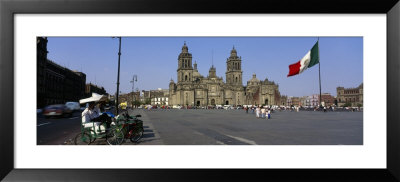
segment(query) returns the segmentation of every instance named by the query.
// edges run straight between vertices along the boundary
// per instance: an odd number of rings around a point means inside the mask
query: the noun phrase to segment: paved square
[[[180,110],[176,109],[166,110],[142,110],[138,109],[133,111],[134,114],[142,114],[145,128],[145,133],[140,145],[237,145],[363,145],[363,112],[324,112],[304,111],[296,112],[284,111],[272,113],[272,118],[268,120],[255,118],[255,114],[249,112],[247,115],[244,110],[206,110],[202,109],[194,110]]]

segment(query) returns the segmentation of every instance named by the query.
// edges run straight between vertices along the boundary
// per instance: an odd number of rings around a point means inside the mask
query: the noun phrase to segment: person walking
[[[247,105],[246,108],[245,106],[246,114],[248,114],[248,109],[249,109]]]
[[[263,107],[262,106],[261,113],[261,118],[265,118],[266,114],[265,116],[266,113],[266,109]]]
[[[269,119],[271,118],[271,111],[269,110],[268,109],[267,116],[266,118]]]
[[[259,118],[260,116],[260,109],[259,105],[256,109],[256,117]]]

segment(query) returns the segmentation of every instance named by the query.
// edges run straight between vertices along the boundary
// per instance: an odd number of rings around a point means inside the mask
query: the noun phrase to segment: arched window
[[[190,74],[191,75],[189,72],[189,81],[191,80],[190,77],[191,78]]]
[[[236,77],[236,82],[238,82],[238,77]]]
[[[185,81],[187,81],[187,75],[185,75]]]

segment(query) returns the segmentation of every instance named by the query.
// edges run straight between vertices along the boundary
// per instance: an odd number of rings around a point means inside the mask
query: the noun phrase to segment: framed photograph
[[[209,180],[207,176],[230,177],[241,179],[269,177],[275,181],[298,180],[302,181],[343,180],[400,181],[397,111],[399,67],[399,28],[400,6],[396,0],[384,3],[331,1],[323,4],[310,1],[299,3],[283,1],[251,2],[198,2],[117,2],[104,0],[95,3],[87,1],[72,2],[58,1],[1,2],[1,100],[1,179],[8,181],[31,180],[103,180],[107,181],[136,179],[146,181],[170,179],[181,181],[190,178]],[[69,86],[59,87],[60,80]],[[79,146],[74,144],[92,144],[89,146]]]

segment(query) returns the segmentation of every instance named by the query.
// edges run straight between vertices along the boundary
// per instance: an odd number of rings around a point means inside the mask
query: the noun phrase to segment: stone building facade
[[[323,106],[330,106],[335,105],[335,97],[333,96],[329,93],[322,93],[321,98],[321,103],[323,103]]]
[[[196,62],[192,65],[192,55],[188,50],[186,43],[182,46],[182,51],[178,57],[177,82],[176,84],[172,79],[169,85],[169,105],[194,106],[223,105],[258,105],[262,104],[269,105],[279,105],[280,95],[278,85],[266,79],[263,81],[258,80],[255,74],[253,74],[253,78],[247,82],[247,86],[243,86],[242,81],[243,77],[242,64],[242,59],[238,56],[235,48],[232,49],[229,56],[226,61],[226,82],[224,82],[223,78],[216,75],[216,68],[212,65],[207,76],[202,76],[198,71]]]
[[[56,63],[52,61],[47,58],[48,51],[47,50],[47,44],[48,40],[44,37],[37,37],[37,108],[41,108],[51,104],[64,104],[69,101],[78,101],[84,97],[85,85],[86,79],[86,75],[81,72],[71,70]]]
[[[352,107],[356,107],[359,105],[363,106],[363,83],[358,86],[359,87],[353,88],[351,88],[337,87],[337,101],[339,106],[345,105],[346,103],[351,104]]]
[[[93,92],[94,93],[95,93],[103,95],[109,95],[104,88],[104,87],[99,86],[91,83],[87,84],[86,83],[85,90],[85,97],[91,97]]]

